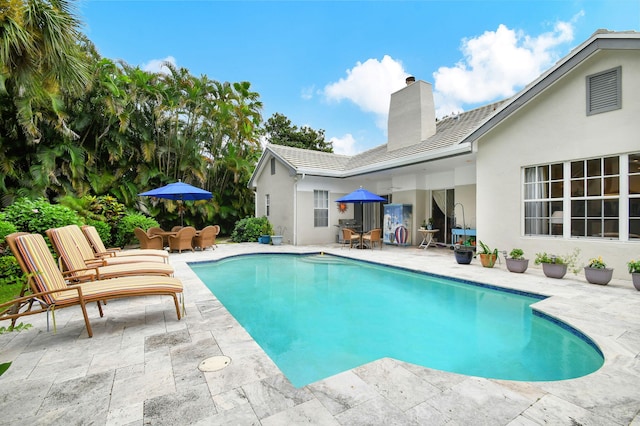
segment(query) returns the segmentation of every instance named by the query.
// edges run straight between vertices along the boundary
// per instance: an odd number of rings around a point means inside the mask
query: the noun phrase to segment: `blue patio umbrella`
[[[179,201],[181,202],[187,200],[193,201],[194,200],[204,200],[212,198],[212,193],[208,191],[201,189],[180,181],[138,194],[140,196],[146,196]],[[183,224],[183,216],[182,211],[180,211],[181,219],[181,224]]]
[[[361,203],[384,202],[388,200],[375,194],[367,190],[362,187],[336,200],[336,202],[341,203]]]
[[[365,203],[386,202],[386,199],[375,194],[367,190],[362,187],[336,200],[337,203],[346,203],[361,204]],[[363,226],[363,217],[361,217],[361,223]],[[361,210],[361,216],[363,213]]]

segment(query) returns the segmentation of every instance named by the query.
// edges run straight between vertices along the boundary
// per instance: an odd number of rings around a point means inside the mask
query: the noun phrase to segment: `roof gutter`
[[[396,169],[416,164],[435,161],[451,157],[467,154],[472,152],[472,145],[469,141],[452,147],[448,147],[414,155],[400,158],[393,159],[343,171],[328,171],[324,169],[314,168],[298,168],[298,173],[316,176],[339,178],[345,178],[368,174],[392,169]]]

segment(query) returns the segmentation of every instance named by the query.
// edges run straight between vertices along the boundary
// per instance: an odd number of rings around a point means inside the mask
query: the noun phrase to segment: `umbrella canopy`
[[[138,195],[143,196],[155,197],[159,198],[175,200],[204,200],[212,198],[211,192],[207,191],[179,181],[174,183],[169,184],[162,187],[158,188],[138,194]]]
[[[368,191],[361,187],[360,188],[336,200],[336,202],[341,203],[365,203],[382,202],[386,202],[386,199]]]
[[[140,196],[156,197],[159,198],[180,201],[191,200],[189,201],[198,200],[212,199],[212,193],[185,183],[178,181],[155,189],[138,194]],[[183,210],[182,206],[179,206],[179,212],[182,226],[184,223]]]

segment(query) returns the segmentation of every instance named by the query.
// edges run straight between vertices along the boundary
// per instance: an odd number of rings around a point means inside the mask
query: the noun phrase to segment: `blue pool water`
[[[381,358],[388,357],[436,369],[482,377],[526,381],[560,380],[583,376],[597,370],[603,363],[603,356],[590,340],[575,330],[546,316],[533,313],[530,305],[544,298],[533,294],[521,294],[452,279],[327,255],[260,254],[233,257],[214,262],[189,264],[192,269],[273,360],[295,386],[299,387]]]

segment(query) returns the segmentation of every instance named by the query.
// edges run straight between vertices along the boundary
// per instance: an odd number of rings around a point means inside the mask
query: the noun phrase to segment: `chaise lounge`
[[[144,249],[122,250],[119,248],[106,248],[97,230],[94,226],[85,225],[80,228],[97,257],[127,257],[154,256],[158,256],[162,258],[164,262],[168,262],[168,253],[162,249]]]
[[[69,279],[80,282],[94,279],[94,275],[97,279],[103,279],[136,275],[149,275],[172,276],[174,272],[173,266],[163,263],[144,261],[136,261],[131,263],[113,264],[105,264],[105,261],[110,259],[90,258],[89,260],[80,250],[77,243],[78,239],[73,237],[66,226],[61,228],[53,228],[46,231],[47,235],[59,257],[59,263],[60,271],[65,271],[69,273]],[[85,244],[87,239],[81,237]]]
[[[133,276],[93,281],[81,284],[69,285],[62,272],[57,268],[56,263],[42,235],[36,234],[15,233],[7,236],[6,240],[24,273],[28,277],[31,293],[0,305],[0,320],[11,320],[13,324],[18,317],[51,311],[55,329],[55,309],[78,306],[82,309],[88,336],[92,338],[93,334],[86,307],[86,303],[97,302],[101,318],[103,313],[100,301],[128,297],[158,295],[167,295],[173,298],[178,320],[181,320],[181,310],[177,295],[183,292],[182,281],[172,277],[148,276]]]

